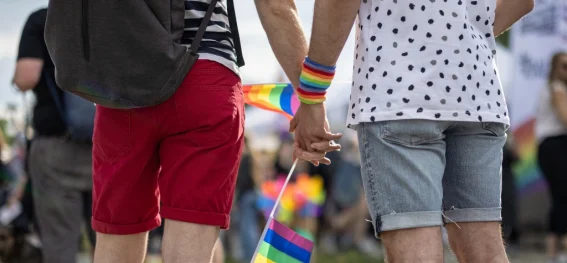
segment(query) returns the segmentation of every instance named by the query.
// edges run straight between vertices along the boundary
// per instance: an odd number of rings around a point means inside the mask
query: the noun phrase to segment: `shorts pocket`
[[[102,159],[108,162],[113,163],[126,153],[131,147],[131,129],[130,125],[131,115],[131,110],[105,108],[97,105],[97,108],[95,118],[95,125],[93,137],[93,154]]]
[[[509,127],[509,125],[501,123],[491,122],[483,122],[482,125],[483,129],[490,132],[493,135],[499,137],[505,136],[507,131]]]
[[[200,147],[215,147],[230,142],[234,131],[241,124],[242,114],[237,103],[237,95],[239,84],[232,86],[203,86],[181,87],[175,96],[176,112],[178,116],[180,128],[181,132],[189,134],[193,144]]]
[[[177,118],[179,122],[179,133],[186,133],[193,145],[200,147],[214,147],[229,143],[235,143],[243,132],[244,124],[244,106],[241,82],[239,76],[226,67],[216,62],[199,59],[178,89],[173,97],[175,104]]]
[[[401,120],[397,121],[389,121],[382,124],[381,135],[382,139],[399,144],[410,146],[414,146],[424,144],[443,139],[443,133],[438,123],[438,122],[422,120]]]

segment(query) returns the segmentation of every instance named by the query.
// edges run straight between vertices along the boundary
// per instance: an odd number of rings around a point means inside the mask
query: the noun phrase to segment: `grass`
[[[319,252],[314,259],[316,260],[310,263],[351,263],[364,262],[381,263],[385,261],[381,260],[377,260],[369,257],[367,257],[360,253],[354,250],[343,252],[338,254],[332,255],[325,255]],[[246,263],[238,261],[229,258],[225,263]]]

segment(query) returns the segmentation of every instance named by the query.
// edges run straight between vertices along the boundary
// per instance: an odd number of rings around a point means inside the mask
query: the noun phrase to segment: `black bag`
[[[49,0],[45,37],[49,53],[56,67],[56,81],[60,88],[103,106],[111,108],[132,108],[150,106],[160,104],[172,96],[188,72],[199,56],[197,52],[218,0],[212,0],[205,16],[189,49],[181,44],[181,39],[184,29],[184,17],[185,9],[184,0]]]
[[[67,132],[71,139],[80,142],[92,142],[92,138],[94,130],[94,121],[96,109],[94,103],[86,100],[70,92],[64,92],[63,96],[59,96],[58,94],[53,75],[46,72],[45,77],[46,85],[50,91],[59,113],[66,126]]]

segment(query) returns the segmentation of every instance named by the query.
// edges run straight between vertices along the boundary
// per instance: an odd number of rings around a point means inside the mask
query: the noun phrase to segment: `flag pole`
[[[299,158],[297,158],[294,162],[289,172],[282,188],[277,198],[273,208],[267,221],[263,231],[260,239],[257,245],[253,258],[252,258],[250,263],[254,263],[255,260],[263,238],[265,235],[269,227],[270,223],[274,216],[282,197],[294,171],[298,162]]]
[[[293,173],[297,164],[299,159],[296,159],[292,166],[288,175],[280,192],[277,198],[274,206],[270,214],[270,218],[273,218],[283,195]]]

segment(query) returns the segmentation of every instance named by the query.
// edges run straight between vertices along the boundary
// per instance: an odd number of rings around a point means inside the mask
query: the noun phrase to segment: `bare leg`
[[[129,235],[112,235],[97,233],[97,241],[94,258],[94,263],[120,263],[124,262],[133,263],[142,263],[145,259],[148,232]]]
[[[545,245],[546,243],[546,252],[548,259],[553,260],[555,260],[557,258],[558,254],[558,243],[559,241],[557,235],[550,233],[546,236]]]
[[[509,263],[505,250],[502,238],[501,227],[500,222],[471,222],[469,223],[458,223],[459,227],[454,224],[447,224],[446,228],[448,233],[450,245],[460,263],[476,262]]]
[[[219,227],[195,224],[166,219],[162,250],[164,263],[203,263],[212,261],[213,252],[213,248],[219,236]]]
[[[381,233],[381,237],[387,254],[387,263],[410,263],[414,262],[429,263],[434,263],[443,262],[443,249],[441,239],[441,231],[440,227],[426,227],[422,228],[407,229],[390,231]]]
[[[225,256],[223,244],[221,240],[217,238],[217,242],[215,244],[213,251],[214,251],[212,263],[224,263],[225,261]]]

